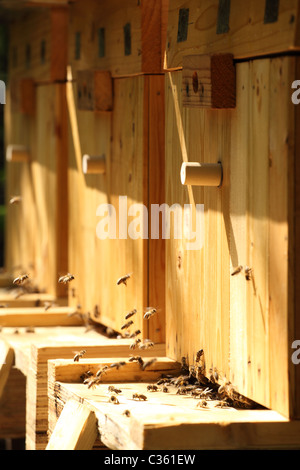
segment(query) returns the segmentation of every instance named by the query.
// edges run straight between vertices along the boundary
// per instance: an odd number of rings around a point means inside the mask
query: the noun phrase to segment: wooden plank
[[[0,401],[3,394],[14,360],[14,353],[13,348],[9,347],[11,346],[2,340],[0,343]]]
[[[295,131],[294,149],[290,151],[295,153],[291,157],[288,169],[289,181],[288,185],[289,235],[288,266],[288,292],[289,296],[288,311],[288,347],[300,337],[299,308],[299,288],[298,290],[300,272],[299,269],[299,253],[298,249],[300,233],[300,177],[299,154],[300,144],[298,131],[300,123],[299,105],[294,107],[294,126],[290,128]],[[298,351],[300,346],[297,346],[297,350],[292,349],[292,353],[296,353],[296,361],[291,360],[288,364],[289,369],[288,374],[291,385],[291,401],[290,405],[291,411],[291,415],[297,419],[300,417],[300,373],[298,360],[299,356]],[[300,64],[298,58],[296,58],[295,71],[296,71],[294,79],[299,77],[300,69]],[[286,144],[288,145],[290,141],[290,133]]]
[[[96,418],[94,412],[90,411],[85,405],[80,404],[74,400],[70,400],[66,404],[59,418],[54,431],[51,436],[47,445],[46,450],[87,450],[92,449],[97,436]]]
[[[299,3],[295,0],[280,2],[277,21],[266,23],[264,19],[265,15],[265,2],[260,2],[256,0],[250,0],[241,12],[239,0],[230,0],[229,27],[218,30],[218,22],[219,8],[224,2],[206,0],[201,2],[201,6],[196,0],[185,1],[181,0],[173,0],[169,5],[166,56],[165,68],[169,70],[182,67],[183,55],[226,53],[232,53],[235,59],[247,58],[286,52],[299,49],[299,28],[297,19],[299,15]],[[179,15],[182,10],[188,11],[188,20],[186,36],[185,40],[178,40],[179,22]]]
[[[213,403],[209,404],[207,409],[197,407],[197,400],[191,397],[176,395],[176,392],[164,393],[160,391],[152,393],[147,390],[147,383],[119,383],[115,386],[122,390],[118,405],[108,403],[107,385],[99,385],[97,391],[89,390],[82,384],[72,384],[57,382],[55,389],[56,397],[52,396],[58,408],[70,399],[86,404],[97,416],[99,432],[104,443],[108,448],[120,450],[185,449],[272,449],[290,449],[299,447],[299,421],[288,421],[279,414],[270,410],[242,410],[215,408]],[[147,394],[147,401],[137,401],[132,399],[132,394],[137,393]],[[124,416],[125,409],[130,412]],[[170,405],[173,411],[170,416]]]

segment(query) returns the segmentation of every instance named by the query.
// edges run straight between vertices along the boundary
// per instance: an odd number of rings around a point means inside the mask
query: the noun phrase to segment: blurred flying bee
[[[126,320],[129,319],[129,318],[137,313],[137,311],[138,310],[134,309],[133,310],[126,314],[125,317]]]
[[[139,349],[148,349],[152,347],[154,347],[154,342],[150,341],[152,340],[145,339],[143,343],[139,345]]]
[[[73,280],[74,278],[75,277],[71,274],[69,273],[65,275],[60,277],[58,281],[60,283],[66,284],[67,283]]]
[[[46,312],[49,308],[50,310],[50,307],[54,304],[51,302],[44,302],[44,309]]]
[[[238,267],[234,269],[234,270],[231,274],[231,276],[234,276],[238,274],[243,270],[243,266],[238,266]]]
[[[105,375],[108,368],[108,365],[105,365],[97,371],[96,376],[96,377],[100,378],[104,373]]]
[[[86,352],[86,350],[82,350],[79,352],[75,353],[74,359],[73,357],[74,362],[79,362],[79,359],[83,357],[83,356]]]
[[[108,390],[110,393],[114,393],[118,394],[122,393],[122,390],[116,388],[112,385],[110,385],[109,387],[108,385]]]
[[[108,401],[111,403],[115,404],[119,404],[119,401],[117,396],[116,395],[112,395],[110,396]]]
[[[24,275],[19,276],[13,280],[13,284],[18,285],[22,284],[25,280],[29,278],[29,275],[28,274],[24,274]]]
[[[7,308],[8,306],[8,304],[0,304],[0,308]]]
[[[121,330],[129,328],[134,322],[132,321],[134,320],[130,320],[121,326]]]
[[[247,281],[250,281],[252,278],[252,268],[251,268],[247,266],[245,268],[245,277]]]
[[[145,395],[136,393],[133,393],[132,397],[133,399],[146,401],[147,399],[147,397]]]
[[[117,285],[124,284],[126,287],[127,285],[127,281],[131,276],[132,273],[128,274],[127,274],[121,277],[117,280]]]
[[[149,367],[157,361],[157,358],[153,358],[151,359],[146,362],[145,361],[142,367],[142,370],[144,370]]]
[[[21,196],[14,196],[10,199],[9,203],[12,204],[17,204],[21,202],[22,198]]]
[[[140,337],[139,339],[138,337],[134,342],[130,344],[129,348],[131,349],[135,349],[141,341]]]
[[[130,411],[126,409],[125,411],[124,409],[123,415],[127,416],[125,417],[130,417],[131,413],[130,415]]]
[[[93,377],[93,376],[91,377],[86,379],[86,380],[82,383],[87,384],[89,390],[91,388],[95,388],[95,386],[99,384],[99,378],[97,377]]]
[[[135,331],[129,335],[129,338],[133,338],[137,336],[137,335],[141,333],[141,329],[140,331],[139,329]]]
[[[148,319],[154,315],[157,311],[155,308],[150,308],[148,309],[147,309],[145,314],[144,315],[144,319]]]
[[[89,370],[82,373],[80,377],[83,382],[88,379],[93,375],[91,371],[90,372]]]
[[[159,390],[157,386],[153,384],[149,384],[147,387],[147,390],[150,391],[154,392]]]

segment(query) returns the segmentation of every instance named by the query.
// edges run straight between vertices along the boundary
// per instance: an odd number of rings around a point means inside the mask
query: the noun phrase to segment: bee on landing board
[[[24,275],[19,276],[13,280],[13,284],[18,285],[22,284],[25,280],[29,278],[29,275],[28,274],[24,274]]]
[[[68,273],[67,275],[64,275],[59,278],[58,282],[61,283],[65,284],[70,282],[70,281],[74,280],[74,276],[72,274]]]
[[[127,286],[127,282],[130,277],[131,277],[132,273],[128,273],[130,274],[127,274],[121,277],[117,280],[117,285],[125,284],[123,285]]]
[[[80,352],[76,352],[74,358],[73,357],[74,362],[79,362],[79,359],[83,357],[83,356],[86,352],[86,350],[81,350]]]

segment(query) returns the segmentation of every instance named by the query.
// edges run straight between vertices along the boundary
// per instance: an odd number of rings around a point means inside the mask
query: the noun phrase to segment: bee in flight
[[[76,352],[74,358],[73,357],[74,362],[79,362],[79,359],[83,357],[83,356],[86,352],[86,350],[81,350],[80,352]]]
[[[23,283],[25,280],[29,278],[28,274],[23,274],[25,275],[22,275],[18,277],[13,280],[13,284],[19,285]]]
[[[128,274],[127,274],[121,277],[117,280],[117,285],[124,284],[126,287],[127,285],[127,281],[131,276],[132,273]]]
[[[63,283],[65,284],[73,280],[74,278],[74,276],[72,274],[68,273],[69,274],[60,277],[58,281],[59,283]]]

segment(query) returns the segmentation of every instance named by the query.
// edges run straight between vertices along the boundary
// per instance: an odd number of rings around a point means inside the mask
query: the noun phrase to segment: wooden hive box
[[[67,201],[66,192],[67,188],[66,103],[65,93],[66,61],[67,11],[64,7],[40,8],[18,10],[11,18],[8,25],[10,37],[7,94],[5,109],[6,177],[6,199],[7,203],[5,268],[15,276],[24,273],[28,273],[32,282],[31,288],[46,292],[58,297],[66,296],[66,287],[58,283],[58,277],[67,270]],[[20,204],[9,204],[14,195],[22,198]]]
[[[207,376],[218,370],[218,376],[231,382],[241,394],[289,418],[299,418],[300,378],[297,351],[299,333],[298,308],[299,277],[298,258],[299,231],[298,227],[299,183],[299,107],[291,100],[297,96],[294,81],[299,79],[299,1],[275,2],[249,1],[241,11],[239,1],[190,1],[172,0],[169,5],[166,51],[166,198],[167,204],[191,204],[194,212],[198,204],[205,209],[198,227],[203,245],[197,250],[186,250],[189,240],[176,240],[172,237],[166,241],[166,311],[167,355],[177,360],[186,355],[190,363],[194,363],[197,350],[204,349]],[[196,179],[180,180],[182,163],[222,164],[223,176],[219,186]],[[186,173],[183,178],[192,178]]]
[[[89,311],[95,321],[100,322],[123,334],[127,330],[120,328],[127,322],[123,319],[130,310],[138,309],[130,332],[140,329],[143,336],[161,342],[164,338],[164,241],[145,239],[143,230],[147,230],[147,215],[140,224],[136,240],[129,236],[128,228],[136,213],[129,214],[130,209],[136,212],[138,204],[148,208],[151,202],[161,204],[164,198],[164,77],[162,73],[162,59],[163,27],[165,20],[165,2],[114,2],[78,1],[70,6],[67,97],[69,116],[69,270],[75,277],[69,291],[69,302]],[[150,305],[160,306],[161,314],[148,330],[149,323],[143,320],[143,309]],[[112,233],[108,236],[106,224],[108,207],[113,208],[110,219]],[[130,24],[130,50],[126,48],[126,24]],[[126,285],[117,285],[118,279],[127,274],[131,276]],[[114,240],[114,220],[116,232]],[[151,49],[153,38],[155,43]]]

